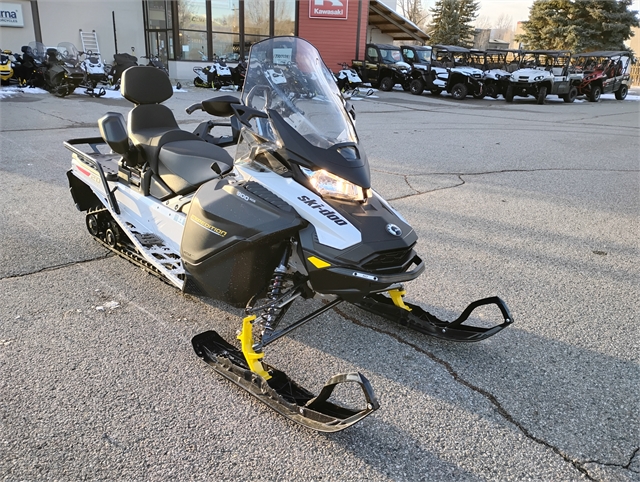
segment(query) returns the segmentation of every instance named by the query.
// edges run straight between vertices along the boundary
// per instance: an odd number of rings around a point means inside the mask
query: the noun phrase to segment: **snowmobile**
[[[341,66],[340,71],[334,75],[335,77],[338,88],[346,99],[356,96],[360,94],[360,88],[362,85],[362,80],[355,69],[349,67],[348,63],[345,62],[337,64]],[[373,89],[367,89],[364,95],[367,96],[373,95]]]
[[[99,84],[107,84],[108,80],[104,63],[101,58],[90,50],[83,52],[84,57],[80,64],[80,66],[85,74],[81,85],[85,87],[85,93],[92,97],[100,97],[106,95],[104,87],[97,88]]]
[[[217,91],[224,86],[234,85],[234,81],[233,74],[230,68],[226,63],[225,59],[215,56],[212,65],[204,67],[194,67],[193,70],[196,75],[193,82],[195,87],[210,87]]]
[[[48,91],[58,97],[64,97],[71,94],[84,81],[84,72],[80,66],[80,54],[74,44],[67,42],[60,42],[57,48],[47,48],[46,53],[44,77],[44,83],[43,87]]]
[[[67,173],[71,194],[78,210],[86,213],[86,228],[102,245],[187,293],[207,296],[245,310],[237,347],[212,330],[197,335],[191,340],[194,349],[214,370],[289,419],[316,431],[335,432],[350,427],[380,407],[369,381],[360,373],[335,374],[316,396],[264,360],[266,346],[343,302],[351,303],[414,330],[448,340],[477,341],[493,335],[513,323],[506,304],[496,296],[473,302],[455,322],[442,321],[418,306],[405,302],[403,284],[420,276],[426,265],[415,250],[417,235],[407,221],[371,187],[369,164],[359,141],[347,101],[342,96],[318,52],[308,41],[295,37],[273,37],[252,45],[241,98],[229,95],[215,97],[189,107],[189,111],[200,109],[216,117],[228,117],[232,136],[202,136],[180,129],[171,111],[162,103],[173,95],[169,78],[157,69],[131,67],[122,74],[121,94],[134,105],[126,121],[121,113],[108,113],[97,122],[101,136],[64,142],[72,154],[71,168]],[[345,407],[330,399],[335,387],[346,382],[362,389],[364,400],[361,408]],[[494,327],[472,326],[465,323],[474,309],[484,305],[497,305],[502,319]],[[326,303],[296,321],[282,322],[293,303],[320,297]]]
[[[0,50],[0,84],[4,86],[5,85],[9,85],[14,75],[14,70],[15,64],[13,60],[13,54],[11,50]]]

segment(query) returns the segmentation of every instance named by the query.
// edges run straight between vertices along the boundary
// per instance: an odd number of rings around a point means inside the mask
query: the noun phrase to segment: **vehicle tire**
[[[219,80],[215,80],[211,83],[213,90],[217,91],[218,89],[219,91],[222,86],[222,84]]]
[[[383,77],[385,78],[381,79],[379,88],[383,91],[390,91],[394,88],[395,83],[392,77]]]
[[[424,86],[423,82],[419,79],[415,79],[411,81],[410,86],[410,93],[414,95],[420,95],[422,94],[424,90]]]
[[[485,96],[487,94],[483,91],[475,93],[473,95],[474,100],[475,99],[483,99]]]
[[[484,86],[484,94],[487,96],[494,98],[494,99],[498,97],[497,89],[496,85],[490,84]]]
[[[600,99],[602,91],[600,86],[598,85],[592,85],[591,87],[591,91],[589,97],[589,101],[594,102],[598,102]]]
[[[198,77],[196,77],[193,82],[195,87],[208,87],[209,85],[209,84],[203,81]]]
[[[563,96],[563,99],[565,103],[573,103],[575,100],[578,94],[577,87],[573,86],[572,86],[569,91],[568,93]]]
[[[432,89],[430,92],[431,94],[435,96],[439,96],[442,92],[442,90],[440,89]]]
[[[509,85],[506,90],[504,94],[504,99],[505,97],[506,102],[510,103],[513,102],[514,96],[514,91],[513,86]]]
[[[624,100],[626,97],[628,93],[628,86],[624,84],[615,92],[615,98],[618,100]]]
[[[402,83],[402,87],[405,92],[410,91],[410,81],[405,81],[407,82]]]
[[[378,82],[370,82],[371,87],[375,89],[378,89],[380,85]]]
[[[468,91],[467,86],[463,83],[458,83],[453,86],[450,93],[453,98],[457,100],[463,100],[467,97]]]
[[[545,86],[541,86],[538,91],[537,98],[536,96],[537,104],[540,105],[544,105],[547,94],[547,87]]]

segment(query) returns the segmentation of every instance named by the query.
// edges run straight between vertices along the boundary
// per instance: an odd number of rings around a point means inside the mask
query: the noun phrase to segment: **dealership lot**
[[[472,300],[497,294],[509,304],[516,324],[488,340],[475,344],[451,344],[414,333],[350,306],[331,311],[278,342],[267,353],[267,360],[315,392],[336,372],[360,371],[370,379],[382,408],[353,428],[334,435],[315,434],[286,421],[218,376],[192,352],[190,337],[213,327],[231,341],[240,323],[242,311],[211,300],[187,296],[103,249],[86,232],[83,215],[74,208],[65,178],[71,155],[61,144],[66,139],[98,135],[96,119],[108,111],[127,112],[131,105],[120,97],[95,99],[80,94],[61,99],[48,94],[16,94],[0,99],[0,203],[0,477],[4,480],[168,480],[575,480],[640,481],[638,286],[640,103],[634,95],[621,102],[606,98],[599,103],[550,101],[545,106],[523,98],[512,102],[447,98],[394,91],[355,101],[358,131],[371,165],[373,186],[407,218],[419,235],[418,252],[427,264],[426,272],[408,287],[407,300],[452,320]],[[218,93],[190,88],[167,101],[184,129],[192,130],[206,114],[186,115],[186,106]]]

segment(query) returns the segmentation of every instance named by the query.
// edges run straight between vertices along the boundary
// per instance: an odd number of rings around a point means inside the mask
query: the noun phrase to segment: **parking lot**
[[[1,480],[329,480],[458,481],[463,480],[640,481],[640,371],[638,246],[640,197],[640,102],[633,92],[622,103],[606,95],[599,103],[550,101],[538,106],[533,99],[455,101],[445,96],[416,96],[397,90],[354,101],[357,113],[357,128],[371,166],[373,187],[407,218],[419,235],[417,251],[427,264],[425,274],[407,286],[407,300],[450,320],[475,299],[497,295],[507,302],[515,320],[513,326],[478,344],[456,344],[417,334],[349,305],[330,311],[279,341],[267,350],[267,360],[316,393],[333,373],[359,371],[370,380],[382,407],[356,426],[334,435],[317,434],[290,423],[222,378],[195,356],[189,340],[196,334],[212,328],[233,341],[243,312],[222,303],[186,295],[101,248],[86,231],[84,215],[74,208],[65,178],[71,156],[61,143],[70,138],[97,136],[97,119],[108,111],[127,113],[131,104],[120,98],[93,99],[79,93],[66,97],[20,93],[0,99],[0,448]],[[188,88],[168,101],[182,127],[191,131],[207,114],[186,115],[184,108],[217,92]]]

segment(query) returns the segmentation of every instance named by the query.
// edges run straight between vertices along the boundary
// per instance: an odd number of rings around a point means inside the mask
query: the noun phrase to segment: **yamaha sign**
[[[24,27],[24,22],[21,4],[8,3],[0,2],[0,26],[5,27]]]
[[[309,15],[310,18],[337,19],[347,19],[348,0],[309,0],[309,6],[310,10]]]

